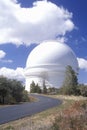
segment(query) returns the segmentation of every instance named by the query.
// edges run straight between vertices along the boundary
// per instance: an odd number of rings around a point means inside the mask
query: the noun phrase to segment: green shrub
[[[30,101],[28,91],[24,90],[23,93],[22,101],[25,102],[26,102]]]
[[[13,126],[9,126],[3,129],[4,130],[15,130]]]

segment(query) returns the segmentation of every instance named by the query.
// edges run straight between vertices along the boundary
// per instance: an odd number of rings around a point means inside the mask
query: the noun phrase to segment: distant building
[[[26,90],[30,90],[30,85],[32,82],[33,80],[37,85],[37,83],[42,87],[44,82],[49,87],[54,87],[58,88],[61,87],[62,83],[64,79],[66,67],[69,65],[77,72],[78,66],[77,58],[76,57],[74,53],[71,49],[70,47],[65,44],[55,41],[46,41],[42,43],[41,44],[34,48],[30,54],[27,59],[25,71],[26,83]]]

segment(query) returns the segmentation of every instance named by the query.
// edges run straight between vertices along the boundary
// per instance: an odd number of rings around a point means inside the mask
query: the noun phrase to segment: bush
[[[87,97],[87,86],[85,85],[80,85],[80,89],[79,87],[81,95],[85,97]]]
[[[23,93],[22,101],[25,102],[26,102],[30,101],[28,91],[24,90]]]
[[[25,101],[29,101],[29,99],[27,91],[25,91],[25,88],[20,81],[15,80],[11,80],[1,76],[0,79],[0,103],[5,104],[13,104]]]
[[[79,101],[77,102],[76,102],[69,108],[63,111],[62,112],[62,113],[57,116],[56,117],[52,126],[50,130],[86,130],[87,128],[87,101]]]
[[[10,95],[6,96],[5,100],[5,104],[16,104],[16,101],[14,97],[11,96],[13,95],[8,94]]]
[[[34,83],[34,81],[32,81],[32,83],[30,85],[30,93],[41,93],[41,90],[39,85]]]

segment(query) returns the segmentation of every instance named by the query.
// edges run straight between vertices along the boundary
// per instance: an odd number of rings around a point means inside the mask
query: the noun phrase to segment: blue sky
[[[2,75],[6,76],[10,78],[16,78],[20,80],[24,79],[23,71],[25,67],[26,63],[27,57],[33,48],[42,42],[43,40],[56,39],[69,45],[75,53],[78,60],[79,66],[79,72],[78,79],[80,83],[87,83],[87,12],[86,14],[87,10],[86,4],[87,6],[87,1],[85,0],[76,1],[64,0],[51,0],[47,1],[47,0],[42,1],[28,0],[1,0],[0,3],[0,55],[0,75]]]

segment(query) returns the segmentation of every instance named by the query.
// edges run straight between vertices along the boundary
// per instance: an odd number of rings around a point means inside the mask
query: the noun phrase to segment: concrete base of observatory
[[[32,74],[28,75],[26,73],[26,90],[30,91],[30,86],[33,80],[35,84],[38,84],[42,89],[43,87],[44,82],[47,88],[52,87],[58,88],[61,87],[62,83],[64,79],[65,74],[64,76],[65,73],[63,72],[59,72],[57,69],[54,73],[54,71],[52,72],[51,70],[51,73],[48,69],[48,72],[44,72],[40,74],[37,75],[36,72],[33,76]]]

